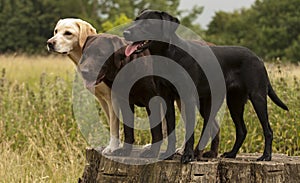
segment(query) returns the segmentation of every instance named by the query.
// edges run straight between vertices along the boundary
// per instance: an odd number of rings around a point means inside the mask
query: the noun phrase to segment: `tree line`
[[[99,33],[104,32],[118,25],[129,22],[142,10],[147,8],[152,9],[157,9],[168,12],[180,19],[182,24],[190,28],[206,40],[219,45],[242,45],[248,47],[267,60],[277,59],[278,58],[295,62],[300,61],[300,0],[257,0],[251,8],[239,10],[230,13],[220,11],[216,13],[209,25],[207,30],[202,29],[195,21],[201,14],[204,8],[200,6],[196,6],[189,10],[179,10],[179,6],[180,0],[143,0],[135,1],[113,0],[66,0],[62,1],[58,0],[0,0],[0,54],[17,52],[31,54],[47,54],[45,43],[47,39],[51,37],[53,33],[53,29],[57,21],[62,18],[72,17],[84,19],[96,27]]]
[[[206,32],[206,38],[217,44],[242,45],[247,46],[259,55],[263,57],[267,60],[275,60],[273,59],[288,60],[294,62],[300,62],[300,0],[257,0],[251,8],[247,9],[238,10],[231,13],[222,12],[222,11],[217,12],[213,19],[210,23]]]

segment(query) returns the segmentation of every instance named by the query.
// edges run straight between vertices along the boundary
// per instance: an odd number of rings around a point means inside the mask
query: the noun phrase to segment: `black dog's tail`
[[[289,110],[287,106],[281,101],[273,89],[269,81],[268,88],[268,95],[274,103],[283,109],[288,111]]]

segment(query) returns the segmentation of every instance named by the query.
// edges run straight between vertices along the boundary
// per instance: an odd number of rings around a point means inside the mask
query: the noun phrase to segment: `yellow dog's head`
[[[67,19],[62,19],[58,21],[54,29],[54,35],[47,42],[47,47],[49,51],[51,51],[72,56],[72,54],[81,55],[82,51],[82,48],[85,42],[87,37],[90,35],[96,34],[96,29],[89,23],[80,19],[70,18],[65,18]]]

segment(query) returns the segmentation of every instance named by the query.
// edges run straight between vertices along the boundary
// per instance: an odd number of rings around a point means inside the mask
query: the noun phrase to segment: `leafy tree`
[[[300,35],[300,1],[298,0],[283,1],[277,0],[266,0],[262,1],[257,1],[253,8],[257,13],[257,17],[259,28],[259,33],[261,39],[258,46],[265,47],[263,54],[269,58],[284,57],[282,58],[288,57],[288,59],[292,59],[294,61],[295,58],[291,58],[286,54],[287,50],[291,50],[291,46],[295,47],[296,42],[292,45],[295,40],[297,40]],[[300,57],[298,57],[298,61],[300,61]]]
[[[294,62],[300,62],[300,35],[298,35],[297,39],[293,40],[290,45],[290,46],[285,49],[285,51],[286,57]]]
[[[182,24],[194,30],[195,32],[200,33],[202,30],[199,24],[194,23],[196,19],[203,11],[203,7],[196,6],[192,8],[193,9],[188,11],[186,10],[178,10],[180,0],[144,0],[134,1],[112,0],[100,0],[99,2],[100,22],[102,21],[101,26],[99,30],[107,30],[107,25],[110,24],[116,26],[121,24],[123,22],[119,22],[120,24],[113,23],[110,21],[116,21],[119,17],[120,14],[123,14],[130,19],[134,19],[138,15],[141,10],[148,9],[166,11],[180,19]],[[127,19],[126,21],[123,23],[127,23]]]
[[[142,0],[134,1],[114,0],[99,0],[99,11],[101,15],[101,17],[106,18],[113,17],[116,15],[123,13],[128,17],[131,19],[135,19],[134,18],[141,10],[146,9],[154,9],[171,12],[172,14],[177,15],[179,14],[178,9],[177,11],[179,4],[180,0]]]
[[[29,54],[45,52],[46,48],[45,46],[48,38],[52,36],[53,28],[59,19],[65,17],[77,17],[77,15],[81,15],[81,7],[77,5],[77,6],[74,5],[77,0],[67,0],[63,1],[55,0],[9,0],[0,0],[0,25],[1,23],[0,32],[1,32],[0,37],[2,43],[0,46],[0,53],[19,52],[25,52]]]
[[[184,10],[186,11],[181,11],[179,16],[181,24],[191,29],[196,33],[201,36],[204,36],[204,30],[201,28],[200,24],[196,24],[195,22],[199,15],[202,14],[204,7],[200,6],[194,6],[191,11]],[[183,14],[186,14],[184,17]]]
[[[72,17],[84,19],[89,22],[100,32],[106,31],[111,28],[128,22],[136,16],[138,12],[145,8],[156,9],[167,11],[183,20],[182,22],[188,26],[190,26],[196,30],[201,30],[199,26],[193,23],[198,14],[202,12],[201,7],[195,8],[190,12],[182,11],[178,11],[179,0],[141,0],[135,1],[113,0],[66,0],[62,1],[58,0],[0,0],[0,37],[1,41],[0,49],[0,53],[19,52],[24,52],[29,54],[42,53],[46,53],[46,40],[51,37],[53,33],[53,29],[57,21],[62,18]]]
[[[300,13],[300,1],[298,0],[285,1],[277,0],[259,0],[249,9],[244,9],[231,13],[221,12],[217,12],[212,21],[209,25],[206,33],[210,41],[220,44],[235,44],[247,46],[253,50],[259,55],[264,57],[267,59],[281,58],[288,59],[292,61],[299,61],[300,59],[297,49],[299,48],[300,20],[299,21]]]
[[[125,14],[121,13],[119,16],[115,16],[115,19],[111,21],[109,20],[105,21],[102,25],[102,31],[117,35],[122,36],[123,32],[122,30],[126,29],[125,28],[123,29],[118,26],[126,25],[124,26],[128,25],[125,23],[128,23],[132,21],[132,20],[128,18]]]

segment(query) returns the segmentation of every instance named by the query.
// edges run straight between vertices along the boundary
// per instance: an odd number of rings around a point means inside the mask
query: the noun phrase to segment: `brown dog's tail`
[[[288,111],[289,110],[287,106],[281,101],[273,89],[269,81],[268,88],[268,95],[274,103],[283,109]]]

